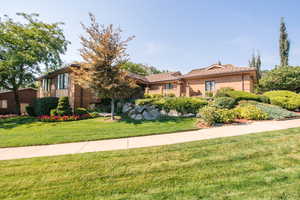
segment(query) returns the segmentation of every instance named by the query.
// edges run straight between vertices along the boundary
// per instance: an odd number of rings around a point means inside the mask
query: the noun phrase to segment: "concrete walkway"
[[[46,156],[50,156],[91,152],[115,150],[136,148],[145,147],[164,145],[194,141],[216,138],[234,136],[243,135],[253,133],[291,128],[300,127],[300,119],[292,119],[294,120],[278,121],[268,121],[254,122],[249,124],[225,126],[193,131],[175,133],[147,136],[134,137],[119,139],[115,139],[95,141],[60,144],[35,146],[8,148],[0,148],[0,160],[6,160],[35,157]]]

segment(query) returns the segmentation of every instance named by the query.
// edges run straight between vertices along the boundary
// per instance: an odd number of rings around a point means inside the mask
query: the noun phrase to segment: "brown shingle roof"
[[[179,72],[169,72],[165,73],[154,74],[144,77],[148,80],[147,81],[151,83],[152,82],[169,81],[176,80],[180,79],[181,75],[181,73]]]
[[[193,70],[187,74],[182,76],[182,78],[196,77],[201,76],[205,76],[222,74],[226,74],[242,72],[256,71],[256,69],[255,68],[247,67],[237,67],[231,64],[221,65],[216,64],[208,67],[197,69]]]

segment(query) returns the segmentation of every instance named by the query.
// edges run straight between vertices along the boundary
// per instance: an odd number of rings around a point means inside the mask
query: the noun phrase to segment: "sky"
[[[233,64],[239,66],[247,66],[253,52],[259,51],[262,58],[262,69],[270,69],[280,63],[278,42],[280,17],[284,17],[287,25],[287,29],[291,43],[290,56],[290,65],[300,65],[300,11],[300,1],[294,0],[254,0],[250,1],[240,0],[188,0],[182,1],[174,0],[46,0],[2,0],[0,10],[1,15],[6,14],[15,19],[19,20],[14,14],[18,12],[33,13],[40,13],[40,19],[46,22],[65,22],[63,27],[66,38],[71,42],[66,53],[62,58],[67,63],[81,60],[78,50],[81,46],[79,38],[84,33],[80,23],[89,24],[88,12],[94,13],[98,22],[106,25],[111,24],[121,27],[124,38],[134,35],[135,39],[130,42],[127,49],[130,56],[130,61],[151,65],[163,70],[178,71],[186,73],[193,69],[208,66],[219,61],[223,64]]]

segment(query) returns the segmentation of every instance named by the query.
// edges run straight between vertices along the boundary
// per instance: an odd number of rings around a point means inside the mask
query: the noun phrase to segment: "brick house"
[[[208,92],[215,93],[219,88],[228,87],[238,90],[253,92],[254,86],[256,82],[256,69],[248,67],[237,67],[231,64],[223,65],[216,64],[203,68],[195,69],[184,75],[179,72],[172,72],[142,76],[128,72],[128,77],[136,80],[139,85],[143,88],[145,94],[159,94],[163,95],[172,94],[176,96],[205,96]],[[71,71],[69,66],[53,72],[39,78],[40,86],[38,92],[38,97],[55,96],[55,97],[68,96],[70,100],[70,104],[73,108],[80,107],[87,107],[99,101],[91,90],[82,88],[74,83],[70,76]]]
[[[0,114],[9,114],[16,113],[16,104],[14,98],[14,93],[10,91],[2,91],[4,92],[0,92]],[[37,97],[37,89],[29,88],[25,88],[23,89],[19,89],[18,94],[19,92],[19,96],[21,108],[21,114],[26,113],[25,107],[32,103]]]

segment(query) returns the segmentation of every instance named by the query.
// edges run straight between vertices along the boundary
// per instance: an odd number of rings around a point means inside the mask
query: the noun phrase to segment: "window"
[[[69,74],[67,73],[63,73],[65,74],[59,74],[57,80],[57,88],[60,89],[67,89],[69,85]]]
[[[0,108],[5,109],[7,109],[8,105],[7,107],[7,100],[0,100]]]
[[[215,88],[215,81],[205,81],[205,91],[213,91]]]
[[[173,89],[173,84],[172,83],[169,83],[165,84],[165,89]]]
[[[51,79],[43,79],[42,82],[42,89],[45,91],[50,91],[51,81]]]

